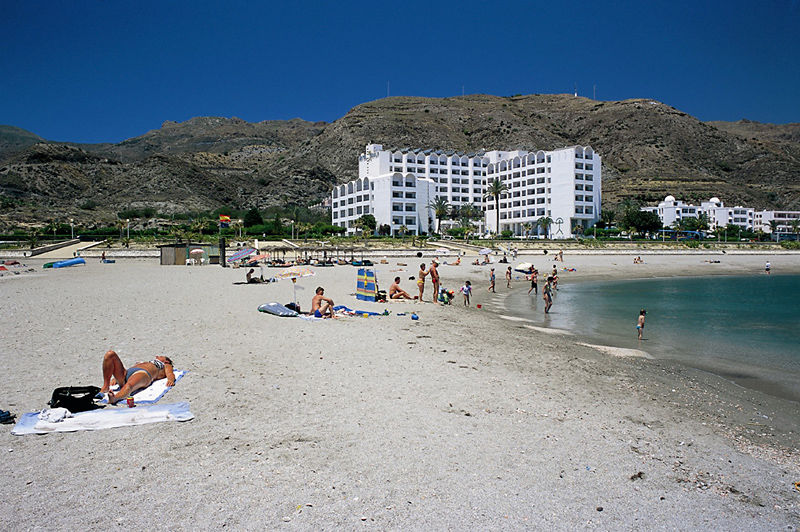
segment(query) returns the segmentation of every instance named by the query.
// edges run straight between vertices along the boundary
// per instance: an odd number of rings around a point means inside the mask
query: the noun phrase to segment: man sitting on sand
[[[114,404],[125,399],[136,391],[146,388],[151,385],[154,381],[165,378],[167,379],[166,385],[170,387],[174,385],[175,381],[172,362],[170,358],[163,356],[156,356],[153,360],[145,362],[139,362],[126,370],[116,352],[110,350],[105,353],[102,366],[103,372],[103,384],[99,392],[107,394],[109,404]],[[121,387],[115,394],[110,391],[112,377]]]
[[[333,309],[334,304],[333,300],[324,296],[324,288],[320,287],[317,287],[315,296],[312,298],[311,309],[310,311],[313,316],[320,318],[336,318]]]
[[[247,283],[263,283],[264,281],[262,278],[253,276],[254,270],[255,269],[251,268],[246,275],[246,279]]]
[[[399,276],[394,278],[394,282],[389,289],[389,295],[390,299],[411,299],[416,300],[417,296],[412,297],[405,291],[399,287],[399,284],[401,279]]]

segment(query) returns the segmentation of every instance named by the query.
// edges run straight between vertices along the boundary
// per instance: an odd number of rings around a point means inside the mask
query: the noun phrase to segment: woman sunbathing
[[[105,353],[102,366],[103,372],[103,383],[100,392],[107,393],[109,404],[114,404],[125,399],[136,391],[149,387],[155,380],[167,378],[166,386],[170,387],[174,385],[175,381],[172,362],[170,358],[163,356],[156,356],[153,360],[145,362],[139,362],[126,370],[116,352],[110,350]],[[110,391],[112,376],[120,388],[115,394]]]

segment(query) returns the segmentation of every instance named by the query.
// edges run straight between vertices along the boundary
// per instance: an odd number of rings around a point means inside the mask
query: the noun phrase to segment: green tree
[[[436,220],[437,221],[436,232],[440,234],[440,229],[441,219],[442,219],[448,216],[451,207],[446,198],[438,196],[436,196],[435,199],[428,204],[428,207],[432,209]]]
[[[531,233],[534,226],[531,222],[527,222],[523,224],[523,227],[525,231],[525,235],[526,237],[530,236]]]
[[[797,240],[798,231],[800,230],[800,219],[792,219],[789,223],[790,226],[792,230],[792,232],[795,236],[795,240]]]
[[[262,217],[260,212],[256,208],[252,208],[248,210],[244,217],[244,227],[251,227],[257,225],[263,225],[264,221]]]
[[[545,237],[550,239],[549,230],[554,221],[550,216],[545,216],[538,219],[537,225],[543,229],[545,233]]]
[[[485,193],[485,197],[488,199],[494,199],[495,205],[496,229],[496,233],[500,234],[499,218],[500,220],[499,205],[501,196],[508,191],[508,187],[497,178],[494,178],[489,184]]]
[[[366,230],[370,230],[370,233],[374,232],[377,227],[377,222],[373,214],[365,214],[358,218],[357,222],[361,222],[361,227]]]
[[[600,222],[604,225],[597,224],[599,228],[612,227],[617,217],[617,212],[611,209],[603,209],[600,214]]]
[[[128,222],[126,220],[122,219],[117,219],[115,222],[115,227],[119,229],[120,237],[120,241],[123,237],[123,231],[127,226]]]
[[[648,211],[636,210],[630,210],[625,212],[621,221],[623,227],[633,235],[635,233],[642,233],[658,231],[662,226],[660,219],[656,213]]]

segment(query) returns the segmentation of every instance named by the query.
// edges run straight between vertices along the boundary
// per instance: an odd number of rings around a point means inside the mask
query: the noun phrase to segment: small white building
[[[702,203],[699,207],[676,200],[674,196],[669,195],[657,206],[641,207],[643,211],[656,212],[664,226],[669,227],[679,220],[689,217],[697,218],[701,215],[707,215],[710,229],[714,230],[731,225],[738,226],[745,230],[756,231],[760,230],[766,233],[772,233],[770,221],[777,222],[777,233],[793,233],[792,220],[800,220],[800,211],[757,211],[753,208],[740,206],[732,207],[727,207],[716,196]]]
[[[571,229],[578,225],[587,227],[599,219],[601,191],[601,160],[589,147],[572,147],[548,152],[540,151],[534,153],[521,150],[466,153],[428,149],[385,149],[379,144],[369,144],[359,158],[359,178],[336,187],[332,191],[332,224],[347,228],[348,235],[355,233],[354,221],[364,214],[373,214],[379,225],[389,224],[393,235],[404,225],[412,235],[435,231],[434,215],[429,205],[437,197],[444,198],[452,206],[471,205],[485,213],[484,219],[475,222],[477,232],[496,231],[495,201],[485,199],[487,183],[497,178],[509,188],[500,198],[500,231],[510,230],[516,235],[525,235],[527,224],[535,225],[539,218],[549,215],[554,221],[550,234],[555,238],[572,236]]]
[[[679,201],[673,195],[667,195],[664,200],[654,207],[642,207],[641,210],[656,213],[664,226],[669,227],[673,226],[676,222],[688,218],[698,218],[701,211],[699,207]]]
[[[754,221],[756,230],[760,230],[766,233],[772,233],[772,227],[769,221],[775,221],[777,224],[776,229],[777,233],[795,233],[792,225],[793,221],[800,220],[800,211],[758,211],[754,213]]]

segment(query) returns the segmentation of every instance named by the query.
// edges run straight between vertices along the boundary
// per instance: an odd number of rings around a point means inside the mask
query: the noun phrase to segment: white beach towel
[[[133,394],[136,405],[140,404],[145,405],[150,404],[154,404],[169,391],[170,387],[166,387],[166,377],[153,382],[149,387],[138,391]],[[174,371],[175,379],[175,386],[178,382],[189,370],[178,370]],[[97,402],[101,404],[108,404],[107,396]],[[119,385],[112,386],[112,392],[118,391],[120,387]]]
[[[132,408],[107,408],[77,413],[58,422],[49,422],[45,420],[39,419],[39,412],[25,413],[10,433],[14,435],[37,434],[44,434],[54,432],[71,432],[89,430],[95,430],[168,421],[187,421],[193,419],[193,415],[189,409],[189,404],[185,402],[172,404],[139,406]]]

